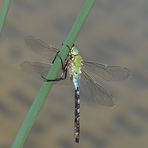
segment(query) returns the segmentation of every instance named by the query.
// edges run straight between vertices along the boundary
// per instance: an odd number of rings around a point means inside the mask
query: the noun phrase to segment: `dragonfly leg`
[[[59,54],[60,50],[59,52],[58,50],[52,62],[52,64],[53,64],[57,56],[60,58],[62,66],[62,69],[64,69],[64,64],[62,63],[64,63],[60,55]],[[70,46],[69,45],[65,45],[68,47],[69,51],[71,50]],[[75,46],[73,43],[72,47]],[[62,45],[63,47],[63,42]]]
[[[62,69],[64,69],[64,66],[63,61],[60,55],[59,56],[59,51],[58,51],[55,56],[52,62],[52,64],[53,64],[57,56],[60,58],[62,66]]]
[[[58,55],[59,51],[57,52],[56,53],[56,54],[53,60],[52,59],[52,64],[53,64],[55,60]]]
[[[58,51],[55,56],[52,62],[53,64],[57,56],[60,58],[62,66],[62,71],[63,71],[61,75],[62,76],[58,78],[51,80],[53,79],[50,80],[43,76],[41,76],[44,80],[45,82],[58,81],[65,80],[67,77],[67,68],[69,63],[67,59],[64,65],[63,62],[63,61],[60,55],[59,56],[59,51]],[[70,48],[68,45],[66,46],[69,48]]]
[[[67,69],[66,69],[62,72],[61,77],[54,79],[52,79],[50,80],[45,77],[41,75],[41,76],[44,80],[46,82],[58,81],[65,80],[67,77]]]
[[[69,51],[71,50],[70,46],[69,45],[65,45],[68,47]],[[72,47],[76,46],[74,45],[73,43]]]
[[[65,45],[68,47],[69,51],[71,50],[70,46],[69,45]]]
[[[50,80],[43,76],[41,76],[44,80],[46,82],[58,81],[63,80],[63,78],[59,78],[53,79]]]

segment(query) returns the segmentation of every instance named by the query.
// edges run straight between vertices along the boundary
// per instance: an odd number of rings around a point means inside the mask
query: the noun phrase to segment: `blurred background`
[[[54,85],[37,120],[30,133],[25,144],[24,148],[47,148],[51,147],[58,148],[125,148],[138,147],[146,148],[148,145],[148,105],[148,49],[148,0],[97,0],[77,40],[76,44],[81,50],[81,55],[86,59],[112,65],[118,65],[129,68],[132,74],[127,80],[119,82],[107,82],[103,83],[106,87],[115,96],[116,104],[114,107],[95,106],[81,102],[81,135],[79,144],[75,144],[74,139],[73,125],[74,115],[74,103],[73,86],[59,85]],[[35,78],[33,74],[24,74],[19,65],[26,60],[42,62],[48,62],[31,51],[24,41],[24,36],[32,35],[43,40],[48,43],[52,43],[59,48],[68,34],[77,16],[85,3],[86,0],[12,0],[4,28],[0,36],[0,148],[10,148],[21,125],[42,83],[42,79]]]

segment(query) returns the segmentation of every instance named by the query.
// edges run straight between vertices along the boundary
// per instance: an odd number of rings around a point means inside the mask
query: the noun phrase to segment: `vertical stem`
[[[44,82],[41,87],[36,98],[31,107],[20,129],[17,134],[16,138],[12,146],[12,148],[22,148],[24,144],[35,121],[39,112],[42,108],[45,102],[45,100],[52,86],[52,82]],[[75,41],[79,33],[81,28],[89,13],[93,5],[95,0],[87,0],[87,1],[79,15],[76,20],[71,30],[62,47],[59,53],[63,61],[65,60],[68,54],[69,50],[67,46],[65,45],[69,45],[71,47],[72,45]],[[47,76],[47,79],[56,79],[57,76],[61,69],[61,62],[58,55],[55,61],[53,66],[51,68]]]
[[[2,3],[0,14],[0,33],[2,31],[4,24],[8,11],[10,3],[10,0],[2,0],[1,5]]]

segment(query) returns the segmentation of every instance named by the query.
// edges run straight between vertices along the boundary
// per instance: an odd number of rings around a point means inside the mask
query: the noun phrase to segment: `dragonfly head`
[[[74,45],[71,49],[70,53],[75,56],[79,54],[79,49],[75,46]]]

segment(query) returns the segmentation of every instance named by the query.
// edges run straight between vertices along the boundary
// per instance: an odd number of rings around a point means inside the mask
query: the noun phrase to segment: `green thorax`
[[[78,69],[81,68],[82,64],[82,60],[83,61],[81,56],[79,55],[74,56],[72,58],[73,66]]]
[[[82,65],[82,61],[83,61],[81,56],[79,55],[74,55],[76,56],[72,56],[71,62],[72,60],[71,67],[71,74],[73,75],[73,79],[74,77],[75,79],[81,76],[79,75],[83,72],[81,70],[83,63]]]
[[[79,49],[77,47],[73,46],[70,52],[71,62],[69,69],[70,76],[71,74],[75,80],[76,78],[80,77],[81,72],[82,73],[81,69],[83,64],[81,63],[83,62],[82,58],[79,54]]]

